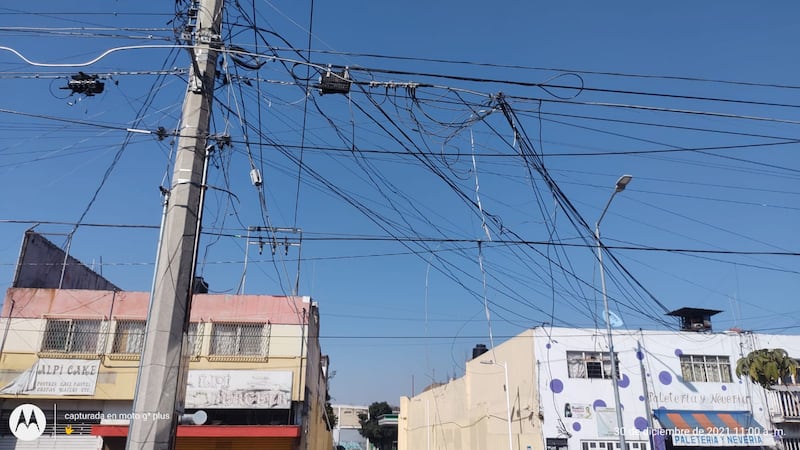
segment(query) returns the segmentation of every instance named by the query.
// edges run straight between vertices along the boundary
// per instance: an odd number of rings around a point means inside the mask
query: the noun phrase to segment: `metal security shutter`
[[[293,445],[296,438],[179,438],[177,442],[176,450],[293,450]]]
[[[58,436],[54,437],[45,435],[34,441],[20,441],[12,436],[3,436],[0,440],[0,450],[67,450],[102,450],[102,438],[95,436]]]

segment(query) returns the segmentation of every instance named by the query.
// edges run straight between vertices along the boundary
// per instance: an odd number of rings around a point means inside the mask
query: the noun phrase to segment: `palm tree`
[[[776,385],[780,383],[782,379],[790,375],[796,378],[798,366],[797,360],[791,358],[785,350],[781,349],[760,349],[750,352],[749,354],[738,360],[736,367],[736,375],[740,378],[744,375],[748,376],[750,380],[766,389],[771,389]]]

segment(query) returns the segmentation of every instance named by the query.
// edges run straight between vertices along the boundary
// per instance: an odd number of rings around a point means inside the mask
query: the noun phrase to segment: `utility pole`
[[[139,370],[126,450],[170,450],[174,448],[179,415],[183,412],[189,359],[183,356],[192,295],[197,243],[199,235],[207,156],[209,150],[208,133],[220,35],[222,0],[199,0],[193,38],[194,45],[190,50],[192,62],[187,93],[185,98],[172,183],[168,197],[148,314],[145,341]]]

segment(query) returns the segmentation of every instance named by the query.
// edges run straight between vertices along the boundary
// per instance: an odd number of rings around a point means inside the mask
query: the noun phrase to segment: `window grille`
[[[116,328],[112,350],[113,353],[132,354],[141,354],[144,345],[145,333],[145,321],[141,320],[118,320],[116,324]]]
[[[620,445],[618,441],[582,441],[581,446],[582,450],[620,450]],[[648,446],[647,442],[641,441],[626,441],[626,446],[628,450],[647,450]]]
[[[680,355],[680,361],[682,376],[685,381],[692,382],[732,382],[732,377],[729,356],[700,355]]]
[[[568,351],[567,355],[568,373],[570,378],[600,378],[611,379],[613,375],[611,365],[611,360],[610,353],[606,352],[596,352]],[[620,362],[617,357],[617,364]]]
[[[99,339],[101,324],[101,320],[56,319],[49,319],[46,324],[42,347],[43,352],[77,353],[92,354],[97,354],[98,343]]]
[[[214,355],[235,356],[259,356],[264,354],[262,348],[264,325],[263,323],[214,323],[211,338],[211,349],[210,354]]]
[[[195,322],[191,322],[188,329],[187,334],[187,338],[188,354],[192,357],[196,357],[200,355],[201,351],[203,332],[203,324]]]

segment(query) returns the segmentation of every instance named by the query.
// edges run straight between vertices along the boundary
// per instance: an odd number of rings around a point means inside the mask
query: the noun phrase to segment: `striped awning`
[[[689,431],[704,430],[707,434],[711,430],[726,430],[714,432],[723,432],[745,434],[755,429],[764,429],[753,417],[749,411],[709,411],[675,410],[660,409],[653,412],[663,429],[677,429]]]

